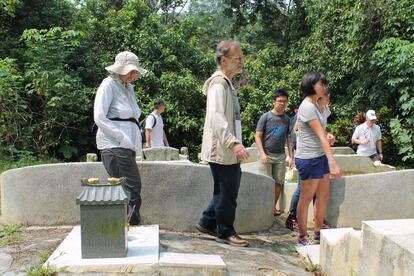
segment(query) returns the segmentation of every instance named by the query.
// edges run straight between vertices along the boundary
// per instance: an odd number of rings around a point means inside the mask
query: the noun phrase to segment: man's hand
[[[383,154],[381,153],[379,154],[378,154],[381,162],[383,162]]]
[[[268,164],[268,160],[267,155],[263,153],[264,154],[260,154],[261,163],[264,165],[267,165]]]
[[[363,145],[368,144],[369,140],[370,139],[360,139],[358,140],[361,145]]]
[[[247,160],[249,158],[249,154],[245,147],[241,144],[235,144],[232,148],[233,153],[235,154],[238,159],[243,160]]]

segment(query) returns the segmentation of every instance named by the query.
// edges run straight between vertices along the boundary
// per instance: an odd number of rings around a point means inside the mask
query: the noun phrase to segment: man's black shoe
[[[215,229],[209,229],[205,227],[198,223],[195,227],[196,227],[196,228],[199,232],[207,234],[212,236],[216,236],[216,234],[217,234]]]

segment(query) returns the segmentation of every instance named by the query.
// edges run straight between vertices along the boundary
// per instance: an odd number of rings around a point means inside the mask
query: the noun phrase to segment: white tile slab
[[[85,272],[136,272],[150,270],[158,264],[159,254],[159,229],[158,225],[143,226],[130,227],[128,234],[128,248],[127,257],[123,258],[107,258],[85,259],[81,259],[81,249],[80,226],[76,226],[48,259],[45,265],[53,266],[57,268],[63,268],[68,272],[74,272],[78,273]]]
[[[301,245],[299,245],[295,247],[297,251],[305,260],[305,261],[309,262],[309,257],[312,263],[313,264],[319,264],[320,254],[320,245],[309,245],[305,246]]]
[[[226,268],[226,265],[222,259],[219,255],[201,254],[174,253],[166,252],[160,253],[159,266],[182,266],[196,268],[196,267],[205,268]]]

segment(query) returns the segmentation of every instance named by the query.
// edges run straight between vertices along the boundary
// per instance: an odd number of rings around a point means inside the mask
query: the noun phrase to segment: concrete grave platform
[[[410,276],[414,275],[414,219],[408,219],[404,220],[396,220],[364,221],[362,227],[362,238],[360,255],[359,256],[358,275],[391,275]]]
[[[76,226],[68,235],[49,258],[44,265],[63,269],[67,272],[74,273],[99,272],[114,273],[124,273],[131,272],[150,273],[155,271],[158,264],[159,256],[159,229],[157,225],[130,227],[128,234],[128,250],[127,257],[123,258],[111,258],[81,259],[81,247],[80,226]]]
[[[351,228],[334,229],[324,230],[321,231],[320,262],[324,274],[336,276],[355,275],[367,275],[371,276],[384,275],[414,276],[414,219],[402,219],[400,220],[388,220],[366,221],[362,221],[362,231],[355,231]]]
[[[62,269],[66,273],[138,273],[141,275],[159,275],[160,273],[164,275],[226,275],[227,271],[226,265],[220,256],[207,254],[189,254],[166,252],[160,254],[159,235],[159,229],[158,225],[151,225],[147,226],[130,227],[128,234],[128,248],[127,257],[123,258],[105,258],[81,259],[81,237],[80,226],[76,226],[48,259],[44,266],[49,266],[58,269]]]
[[[330,194],[327,208],[326,219],[331,226],[336,227],[352,227],[360,230],[362,221],[371,220],[402,219],[414,218],[414,208],[411,208],[414,195],[414,169],[376,173],[344,176],[338,179],[330,179]],[[298,183],[285,182],[280,204],[285,213],[288,213],[292,196],[296,189]],[[313,216],[313,212],[310,208],[308,214],[308,220],[312,225]]]
[[[324,272],[328,275],[342,276],[355,275],[358,266],[360,245],[361,231],[356,231],[352,228],[339,228],[335,229],[331,229],[321,230],[320,259],[320,264]]]

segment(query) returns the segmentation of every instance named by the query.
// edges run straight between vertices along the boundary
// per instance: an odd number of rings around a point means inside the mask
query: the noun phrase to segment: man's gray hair
[[[215,55],[215,59],[218,66],[222,65],[221,64],[220,62],[222,57],[227,55],[229,52],[231,47],[240,47],[240,43],[239,41],[231,40],[223,40],[217,45]]]

